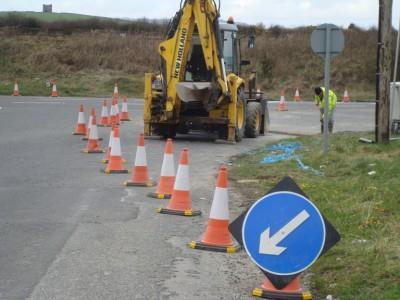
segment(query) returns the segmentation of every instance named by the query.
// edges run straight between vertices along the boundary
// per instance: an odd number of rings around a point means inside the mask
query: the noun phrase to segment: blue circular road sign
[[[308,199],[298,194],[284,191],[270,194],[260,199],[250,208],[245,217],[242,229],[242,235],[244,247],[251,259],[263,270],[272,274],[283,276],[297,274],[307,269],[318,259],[324,247],[326,231],[324,219],[315,205]]]

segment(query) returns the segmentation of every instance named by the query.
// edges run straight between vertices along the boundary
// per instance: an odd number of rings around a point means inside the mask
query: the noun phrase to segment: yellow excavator
[[[263,93],[257,90],[256,75],[255,70],[251,75],[247,83],[240,76],[242,66],[251,63],[241,59],[240,42],[238,35],[238,28],[231,17],[226,23],[219,21],[220,12],[215,0],[181,0],[180,8],[169,24],[166,36],[166,40],[160,43],[158,50],[161,60],[159,74],[151,73],[145,73],[145,84],[144,131],[146,136],[155,135],[174,138],[177,133],[186,134],[191,131],[202,130],[215,134],[216,138],[233,143],[241,141],[243,137],[255,138],[266,133],[269,122],[267,102],[263,97]]]

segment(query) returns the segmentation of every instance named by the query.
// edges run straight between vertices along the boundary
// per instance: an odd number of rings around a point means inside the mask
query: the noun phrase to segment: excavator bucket
[[[179,98],[184,102],[203,102],[208,100],[211,94],[212,87],[212,83],[210,82],[181,82],[176,85],[176,90]]]

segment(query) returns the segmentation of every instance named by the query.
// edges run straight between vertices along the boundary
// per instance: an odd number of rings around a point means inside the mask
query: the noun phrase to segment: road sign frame
[[[308,269],[311,265],[315,263],[320,256],[323,250],[325,244],[326,238],[326,228],[324,219],[322,215],[316,206],[309,199],[302,195],[294,192],[286,191],[277,192],[271,193],[261,198],[255,202],[247,212],[245,218],[243,222],[242,232],[244,248],[252,261],[261,269],[266,272],[276,275],[281,276],[288,276],[300,273]],[[301,268],[292,272],[282,273],[267,269],[266,267],[262,265],[253,257],[251,252],[248,248],[246,241],[245,235],[246,227],[248,219],[252,212],[261,202],[266,201],[270,198],[280,195],[287,195],[289,194],[298,197],[306,201],[315,211],[320,220],[322,227],[322,235],[323,235],[319,249],[314,258],[308,264]]]
[[[325,244],[322,251],[321,256],[322,256],[332,248],[335,244],[339,242],[341,238],[340,235],[331,223],[324,217],[323,213],[321,213],[325,224],[326,233],[325,238]],[[273,193],[283,191],[288,191],[296,193],[308,198],[307,196],[296,183],[291,177],[287,176],[288,177],[283,178],[278,184],[268,191],[267,195]],[[300,273],[287,276],[281,276],[270,273],[260,269],[264,274],[278,290],[284,288],[297,277],[301,274]],[[240,215],[229,225],[229,229],[231,233],[240,245],[244,246],[242,235],[242,227],[244,219],[247,213],[248,209]]]

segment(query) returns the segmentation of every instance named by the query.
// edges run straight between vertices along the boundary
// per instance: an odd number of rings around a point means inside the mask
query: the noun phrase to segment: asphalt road
[[[77,115],[78,104],[82,102],[87,109],[92,104],[100,114],[101,101],[94,99],[19,97],[0,97],[0,135],[1,165],[0,180],[0,299],[250,299],[250,291],[264,280],[262,275],[243,252],[231,255],[195,251],[187,248],[185,243],[199,238],[203,232],[210,208],[217,168],[222,163],[228,163],[231,156],[288,136],[273,133],[255,140],[249,138],[236,145],[216,144],[204,137],[196,136],[175,141],[175,159],[177,163],[179,151],[187,146],[190,150],[192,194],[194,208],[202,210],[203,216],[191,219],[157,214],[155,210],[167,202],[146,198],[147,189],[128,189],[121,186],[130,175],[105,175],[100,173],[102,155],[87,155],[79,152],[86,144],[71,134]],[[318,111],[309,104],[291,104],[288,112],[275,112],[275,104],[271,104],[271,129],[279,132],[308,133],[319,132]],[[338,130],[371,130],[373,126],[373,106],[352,104],[338,108]],[[142,102],[133,100],[128,106],[134,121],[122,124],[121,135],[123,154],[129,167],[133,166],[136,136],[142,129]],[[147,153],[151,177],[157,178],[160,171],[164,141],[150,139],[146,141]],[[244,209],[238,206],[240,195],[231,192],[231,219]],[[108,143],[109,129],[98,129],[104,139],[103,146]]]

